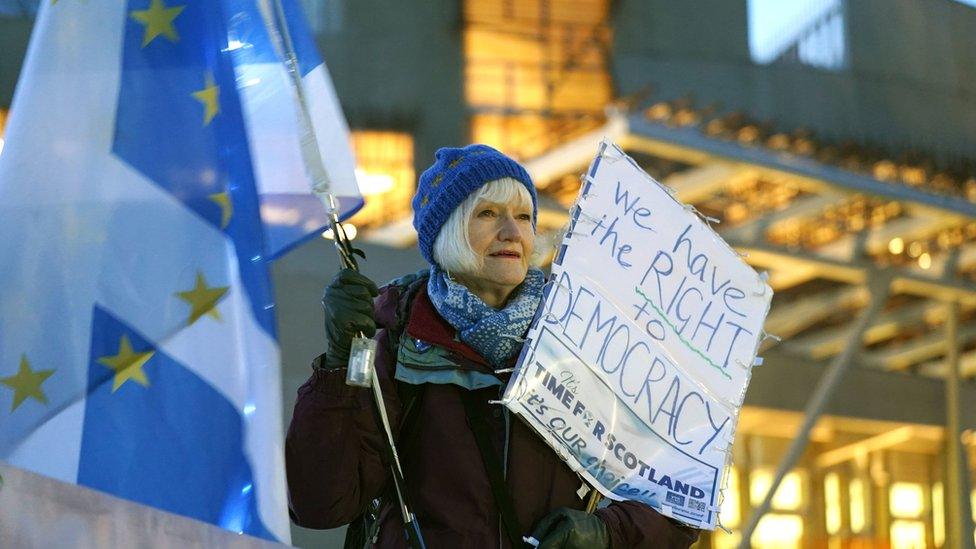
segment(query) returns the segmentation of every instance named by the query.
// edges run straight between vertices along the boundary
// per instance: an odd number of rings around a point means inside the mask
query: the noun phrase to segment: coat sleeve
[[[699,530],[682,525],[666,517],[647,505],[633,501],[613,502],[607,507],[594,512],[607,524],[611,539],[611,548],[629,548],[642,549],[663,548],[686,549],[696,542],[699,536]]]
[[[285,440],[285,457],[291,519],[300,526],[317,529],[334,528],[351,522],[363,512],[371,500],[379,496],[389,478],[384,452],[384,439],[378,426],[371,389],[346,386],[346,369],[324,370],[313,363],[313,374],[299,389],[293,415]],[[376,366],[391,426],[398,426],[400,408],[392,378],[393,362],[390,352],[386,330],[380,330],[376,336],[378,340]],[[315,360],[323,364],[324,355]]]

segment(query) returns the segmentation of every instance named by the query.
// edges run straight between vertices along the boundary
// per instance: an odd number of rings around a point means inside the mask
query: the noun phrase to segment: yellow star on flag
[[[130,17],[146,26],[142,44],[143,49],[159,35],[165,36],[172,42],[177,42],[179,37],[173,25],[174,19],[185,9],[185,5],[167,7],[162,0],[152,0],[148,10],[134,10],[130,12]]]
[[[30,365],[25,355],[22,355],[17,375],[4,378],[0,378],[0,383],[13,389],[14,393],[14,397],[11,412],[17,409],[20,404],[30,396],[43,404],[47,404],[47,399],[42,389],[42,383],[54,373],[54,369],[44,370],[31,370]]]
[[[205,73],[205,86],[203,89],[193,92],[192,96],[203,104],[205,108],[203,125],[207,126],[216,115],[220,112],[219,99],[219,86],[215,85],[212,73]]]
[[[222,214],[221,219],[221,229],[226,228],[232,215],[233,207],[229,197],[229,193],[225,191],[226,192],[215,193],[208,196],[209,199],[218,205],[221,209]]]
[[[221,320],[220,314],[216,306],[217,302],[227,293],[229,287],[209,287],[202,272],[198,271],[196,277],[196,286],[191,290],[175,293],[178,297],[191,305],[191,312],[187,324],[190,325],[205,314],[210,316],[217,320]]]
[[[104,356],[98,359],[99,363],[115,371],[112,392],[116,392],[125,382],[131,380],[145,387],[149,387],[149,381],[143,369],[146,362],[154,355],[154,351],[134,353],[127,335],[123,334],[120,340],[118,352],[115,356]]]

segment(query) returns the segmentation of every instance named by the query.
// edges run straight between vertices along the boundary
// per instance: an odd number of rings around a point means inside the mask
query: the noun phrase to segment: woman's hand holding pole
[[[325,361],[326,365],[329,369],[338,369],[346,367],[348,362],[353,338],[361,334],[370,338],[376,333],[376,325],[373,315],[373,298],[378,295],[378,289],[370,279],[350,267],[340,271],[326,288],[323,299],[326,335],[328,342],[328,350]]]

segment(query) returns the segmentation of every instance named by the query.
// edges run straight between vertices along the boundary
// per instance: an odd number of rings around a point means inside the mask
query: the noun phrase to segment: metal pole
[[[962,447],[960,441],[961,432],[960,409],[960,355],[958,341],[959,313],[959,304],[953,301],[947,304],[948,310],[946,326],[946,363],[947,367],[945,379],[946,403],[946,457],[947,479],[945,495],[946,501],[946,530],[948,546],[954,549],[973,547],[973,533],[970,521],[969,496],[967,488],[967,465],[963,459]]]
[[[310,113],[295,51],[281,0],[256,0],[265,22],[265,26],[271,37],[272,44],[283,61],[291,80],[297,108],[297,118],[301,132],[300,150],[305,169],[312,182],[311,191],[321,199],[328,210],[334,243],[344,267],[359,271],[355,256],[359,251],[353,248],[339,220],[337,203],[331,187],[331,183],[320,152]],[[374,400],[377,410],[377,422],[385,437],[386,449],[390,462],[390,467],[402,517],[407,545],[412,548],[422,549],[426,547],[415,516],[408,501],[402,470],[395,442],[386,412],[385,401],[374,369],[372,383]]]
[[[869,305],[859,319],[842,353],[831,362],[806,407],[804,421],[784,457],[778,466],[775,476],[761,504],[752,514],[741,534],[739,549],[747,549],[750,545],[750,540],[762,516],[769,511],[773,497],[786,474],[793,469],[807,446],[811,432],[860,347],[863,335],[886,301],[890,290],[890,275],[879,273],[869,273],[869,281],[871,276],[876,277],[871,289],[871,299]]]

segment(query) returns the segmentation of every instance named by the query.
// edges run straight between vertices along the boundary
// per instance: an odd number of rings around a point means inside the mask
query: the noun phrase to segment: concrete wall
[[[177,547],[189,549],[286,549],[285,545],[231,532],[213,525],[136,503],[79,485],[65,483],[0,462],[0,548],[44,548],[67,547],[79,549],[91,549],[107,547]]]
[[[396,129],[412,132],[415,137],[415,156],[418,173],[432,163],[434,150],[443,146],[456,146],[468,140],[467,120],[462,87],[463,63],[460,27],[460,2],[453,0],[406,0],[395,2],[379,0],[327,0],[327,8],[311,15],[331,20],[312,22],[320,29],[319,46],[328,65],[350,127],[354,129]]]
[[[837,73],[795,65],[755,65],[748,59],[746,2],[723,2],[719,0],[673,3],[662,0],[622,0],[614,21],[616,28],[612,69],[618,92],[625,95],[652,84],[658,98],[695,97],[699,105],[717,102],[722,112],[741,110],[757,118],[772,121],[781,129],[810,128],[831,139],[880,144],[892,151],[915,148],[931,152],[945,160],[973,156],[976,145],[976,33],[976,9],[948,0],[860,0],[846,2],[847,39],[850,67]]]
[[[11,104],[16,83],[27,48],[33,21],[28,19],[0,17],[0,108],[8,110]]]

